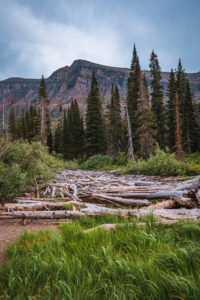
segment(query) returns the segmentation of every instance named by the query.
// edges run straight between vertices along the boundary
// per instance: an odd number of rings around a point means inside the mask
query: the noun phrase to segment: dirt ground
[[[25,230],[29,232],[37,230],[42,230],[49,229],[58,230],[60,222],[50,222],[52,221],[47,222],[43,222],[33,221],[25,226],[23,226],[21,221],[0,221],[0,263],[2,263],[4,259],[4,255],[7,247],[9,243],[14,242],[20,234],[22,234]]]

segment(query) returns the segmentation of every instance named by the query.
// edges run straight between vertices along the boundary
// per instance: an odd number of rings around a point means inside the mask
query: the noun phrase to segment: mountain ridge
[[[90,89],[92,72],[95,72],[102,97],[103,103],[107,104],[110,100],[111,83],[118,85],[120,94],[122,99],[125,98],[127,90],[127,81],[129,72],[129,68],[123,68],[103,65],[85,60],[77,59],[71,65],[62,67],[52,73],[46,80],[47,91],[50,99],[50,110],[53,111],[61,104],[65,107],[67,107],[71,101],[72,98],[77,99],[80,106],[81,111],[85,111],[86,105],[86,100]],[[41,79],[35,79],[16,77],[12,77],[7,79],[0,81],[0,107],[2,107],[3,101],[6,108],[9,109],[11,102],[18,109],[23,106],[26,107],[31,104],[38,104],[38,97],[37,93]],[[186,73],[190,82],[193,93],[197,95],[200,88],[200,72],[195,73]],[[166,91],[169,72],[162,72],[162,78],[161,83],[163,86],[164,91]],[[144,70],[147,79],[148,87],[150,83],[150,71]]]

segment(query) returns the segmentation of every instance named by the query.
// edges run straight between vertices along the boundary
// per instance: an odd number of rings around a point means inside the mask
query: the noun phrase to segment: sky
[[[200,40],[199,36],[200,24],[200,0],[195,0],[0,0],[0,81],[10,77],[40,78],[43,73],[46,78],[59,68],[71,65],[75,59],[83,59],[105,65],[130,68],[133,46],[135,42],[142,70],[149,69],[149,59],[153,49],[158,56],[162,71],[168,71],[172,68],[176,69],[180,57],[184,68],[188,72],[198,72],[200,68]]]

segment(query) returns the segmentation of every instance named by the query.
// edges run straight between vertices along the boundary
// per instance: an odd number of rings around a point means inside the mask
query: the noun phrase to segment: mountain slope
[[[50,100],[50,107],[52,111],[60,104],[63,104],[66,108],[72,98],[76,98],[82,110],[85,110],[87,96],[89,92],[91,83],[91,75],[93,70],[97,78],[101,94],[103,98],[103,102],[107,104],[110,99],[110,91],[112,82],[113,83],[119,86],[120,95],[125,99],[127,88],[127,80],[130,69],[105,66],[82,60],[76,60],[70,67],[66,66],[55,71],[50,77],[46,79],[46,84],[48,93]],[[11,103],[14,102],[16,108],[18,109],[23,106],[26,107],[31,103],[38,104],[38,97],[37,92],[40,83],[40,79],[9,78],[0,82],[0,108],[4,100],[6,108],[9,108]],[[189,73],[188,76],[193,91],[196,95],[200,87],[200,72],[198,73]],[[169,73],[164,71],[162,74],[162,84],[165,90],[166,90]],[[150,75],[148,71],[145,71],[148,84],[150,79]]]

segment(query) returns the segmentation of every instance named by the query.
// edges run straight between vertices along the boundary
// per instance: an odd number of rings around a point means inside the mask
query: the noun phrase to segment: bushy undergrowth
[[[158,149],[155,154],[154,156],[150,156],[147,160],[144,160],[140,159],[128,169],[128,173],[136,174],[149,175],[171,176],[178,175],[183,175],[187,174],[187,169],[188,171],[189,164],[183,161],[181,162],[176,160],[175,155],[173,154],[167,153],[159,149]]]
[[[112,161],[111,160],[107,155],[98,154],[93,156],[92,156],[89,158],[84,162],[80,165],[80,168],[84,170],[100,170],[105,167],[108,167],[112,165]]]
[[[118,217],[113,218],[105,216],[96,220],[89,218],[81,218],[80,222],[76,221],[70,224],[62,224],[59,232],[44,231],[33,233],[24,233],[15,245],[10,246],[5,265],[0,268],[0,299],[44,299],[48,300],[73,299],[79,300],[86,299],[115,299],[125,300],[129,299],[158,300],[177,299],[200,300],[200,224],[191,222],[182,223],[171,225],[157,225],[152,221],[147,222],[147,225],[142,227],[132,220],[132,225],[118,227],[113,231],[98,230],[85,234],[82,230],[105,222],[110,223],[123,221]]]
[[[185,155],[184,159],[189,165],[187,170],[187,174],[190,175],[200,175],[200,155],[199,153],[195,153],[193,154],[189,154]]]
[[[15,197],[20,193],[24,191],[29,187],[37,182],[38,183],[44,182],[52,178],[58,168],[62,168],[64,163],[49,154],[47,149],[39,143],[37,142],[31,144],[27,143],[17,142],[13,142],[4,152],[1,156],[0,161],[0,200],[2,201],[11,200]]]
[[[200,154],[194,154],[186,155],[183,161],[179,161],[176,159],[174,154],[157,149],[155,155],[150,156],[147,160],[139,159],[134,163],[128,160],[126,155],[123,151],[113,162],[107,155],[103,155],[99,154],[91,157],[87,160],[79,165],[75,161],[74,169],[80,168],[86,170],[96,170],[105,171],[121,169],[125,174],[133,174],[167,176],[174,176],[181,175],[179,176],[190,175],[200,175]]]

